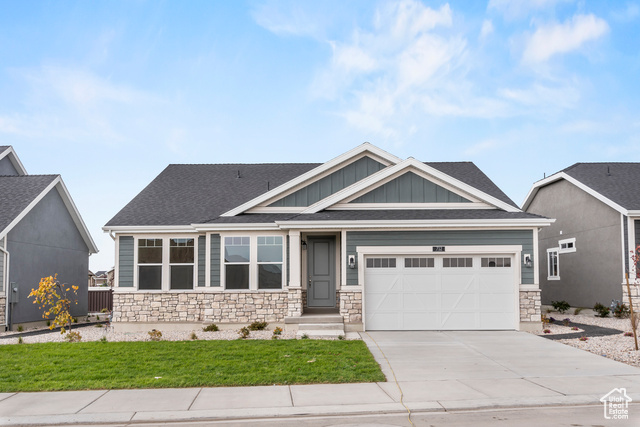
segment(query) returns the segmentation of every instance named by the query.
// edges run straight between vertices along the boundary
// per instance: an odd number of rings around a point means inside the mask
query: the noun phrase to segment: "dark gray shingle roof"
[[[26,176],[0,176],[0,231],[4,230],[10,223],[24,211],[27,207],[52,181],[56,179],[59,175],[30,175]]]
[[[638,183],[640,183],[640,163],[577,163],[567,168],[562,171],[606,197],[623,207],[630,210],[640,210],[640,192],[638,189]]]
[[[0,145],[0,155],[10,148],[10,146],[6,146]]]
[[[108,226],[188,225],[193,223],[222,222],[243,222],[238,218],[245,218],[249,221],[254,221],[253,216],[246,215],[240,216],[235,219],[217,218],[222,214],[266,192],[268,188],[272,189],[320,165],[321,164],[212,164],[210,165],[170,165],[105,225]],[[471,162],[430,162],[426,164],[513,206],[517,207],[486,175]],[[261,215],[259,222],[270,222],[287,219],[290,215],[275,214],[269,217]],[[238,170],[241,177],[237,178]]]

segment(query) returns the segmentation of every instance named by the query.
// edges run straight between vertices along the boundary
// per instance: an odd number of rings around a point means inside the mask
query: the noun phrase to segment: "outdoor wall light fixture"
[[[349,255],[348,258],[348,264],[350,269],[354,269],[355,267],[355,263],[356,263],[355,259],[355,255]]]
[[[302,240],[301,243],[302,250],[307,250],[307,244],[306,240]]]
[[[531,268],[533,263],[532,264],[532,259],[530,254],[525,254],[524,257],[524,263],[525,267],[530,268]]]

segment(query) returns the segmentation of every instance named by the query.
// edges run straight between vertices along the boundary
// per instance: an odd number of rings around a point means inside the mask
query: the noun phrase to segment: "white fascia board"
[[[326,209],[329,210],[413,210],[440,210],[444,209],[451,210],[470,210],[468,209],[478,210],[482,209],[487,210],[495,210],[495,206],[490,206],[484,203],[476,202],[470,203],[350,203],[339,203]]]
[[[106,226],[102,227],[102,230],[107,233],[133,234],[142,233],[175,233],[196,232],[192,225],[180,225],[168,226],[164,225],[162,226]]]
[[[78,230],[82,236],[91,254],[96,253],[99,251],[75,204],[72,199],[68,190],[61,177],[58,177],[58,183],[56,187],[60,195]]]
[[[640,217],[640,210],[628,210],[627,212],[627,216],[632,217]]]
[[[364,190],[397,173],[414,168],[419,171],[438,180],[450,185],[455,188],[497,208],[510,212],[521,212],[518,208],[510,205],[471,186],[450,176],[413,158],[408,159],[391,167],[386,168],[314,204],[301,213],[306,214],[315,213],[326,209],[343,201],[359,192]]]
[[[196,231],[201,232],[207,231],[208,232],[214,231],[255,230],[279,230],[280,228],[277,224],[272,222],[273,223],[239,223],[227,224],[223,223],[207,224],[192,224],[192,226]]]
[[[78,211],[69,194],[69,193],[60,176],[57,176],[10,224],[6,228],[0,232],[0,239],[4,238],[41,200],[55,188],[60,196],[89,250],[89,253],[97,253],[98,250],[91,236]]]
[[[537,192],[540,188],[559,180],[564,179],[610,207],[624,215],[628,215],[629,211],[593,189],[574,178],[564,172],[560,172],[553,175],[534,184],[534,185],[529,192],[522,205],[522,210],[526,210],[529,206]]]
[[[556,219],[536,219],[513,219],[491,220],[404,220],[400,221],[384,220],[344,221],[293,221],[275,222],[282,229],[324,229],[329,228],[348,229],[387,228],[392,229],[405,228],[423,228],[427,229],[438,228],[475,228],[479,229],[494,228],[523,228],[543,227],[551,225]]]
[[[349,159],[362,153],[369,152],[387,161],[391,164],[401,163],[401,159],[388,153],[369,143],[365,142],[357,147],[285,183],[237,207],[222,214],[221,216],[235,216],[261,204],[296,186],[300,185],[316,176],[325,172],[336,166],[348,161]]]
[[[14,167],[20,175],[26,175],[28,174],[24,166],[18,157],[14,150],[12,146],[8,146],[10,147],[2,153],[0,153],[0,159],[5,158],[3,157],[8,157]]]

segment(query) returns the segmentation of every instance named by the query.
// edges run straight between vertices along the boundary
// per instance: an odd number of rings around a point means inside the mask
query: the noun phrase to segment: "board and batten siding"
[[[365,156],[352,163],[309,185],[270,204],[271,207],[304,207],[309,206],[347,187],[360,180],[377,172],[386,166],[370,158]]]
[[[464,231],[347,231],[347,254],[356,254],[356,247],[361,246],[477,246],[504,245],[521,245],[523,254],[527,253],[532,255],[535,264],[535,255],[533,251],[533,230],[477,230]],[[522,268],[521,284],[534,284],[534,268]],[[347,286],[358,285],[358,268],[354,269],[347,269]]]
[[[219,287],[221,283],[220,282],[220,268],[221,246],[221,238],[219,234],[211,234],[210,237],[210,286],[215,287]]]
[[[442,187],[411,172],[408,172],[387,183],[353,200],[349,203],[471,203],[469,200]]]
[[[118,263],[119,267],[118,278],[118,287],[133,287],[134,285],[133,281],[134,263],[134,236],[119,236],[119,245]]]
[[[197,286],[202,287],[206,286],[206,236],[198,236],[198,255]]]

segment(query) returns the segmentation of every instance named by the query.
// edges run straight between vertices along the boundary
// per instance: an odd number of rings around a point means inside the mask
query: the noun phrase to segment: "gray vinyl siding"
[[[276,201],[269,205],[273,207],[304,207],[309,206],[351,185],[360,180],[377,172],[385,167],[384,165],[366,156],[307,186],[283,198]]]
[[[533,251],[533,232],[529,230],[479,230],[477,231],[352,231],[347,232],[347,255],[356,254],[356,247],[361,246],[463,246],[508,245],[522,245],[522,254],[529,253],[535,258]],[[534,284],[534,269],[522,266],[521,284]],[[354,269],[347,269],[347,286],[358,285],[358,268]]]
[[[19,175],[18,171],[16,169],[13,165],[8,157],[8,156],[5,157],[1,159],[0,160],[0,176],[15,176]]]
[[[461,203],[470,201],[442,187],[411,172],[408,172],[395,179],[353,200],[351,203]]]
[[[4,260],[5,256],[6,256],[4,252],[0,252],[0,292],[4,292]],[[0,247],[4,247],[4,239],[0,239]],[[4,310],[4,308],[0,306],[0,310]]]
[[[210,237],[210,285],[213,287],[219,287],[221,283],[220,280],[220,271],[221,239],[219,234],[212,234]]]
[[[119,263],[118,287],[133,287],[134,257],[134,238],[131,236],[119,236],[119,253],[118,257]]]
[[[197,286],[201,287],[206,285],[206,236],[198,236],[198,277]]]

